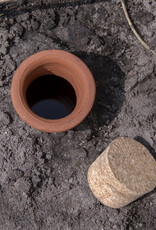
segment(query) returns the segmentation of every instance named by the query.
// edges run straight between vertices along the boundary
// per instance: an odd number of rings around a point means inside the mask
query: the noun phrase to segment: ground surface
[[[92,194],[87,183],[87,171],[89,166],[114,138],[121,136],[127,136],[138,140],[143,143],[155,154],[156,144],[156,58],[144,49],[133,35],[124,16],[119,0],[72,1],[72,3],[64,4],[65,1],[36,0],[24,1],[20,0],[15,3],[0,6],[0,13],[5,13],[0,18],[0,230],[121,230],[154,230],[156,225],[156,193],[154,192],[124,208],[115,210],[101,204]],[[90,68],[95,78],[97,89],[97,95],[94,107],[92,111],[82,124],[72,130],[58,134],[49,134],[35,130],[27,125],[19,118],[12,105],[10,94],[11,81],[14,73],[19,64],[30,55],[38,51],[46,49],[61,49],[69,51],[80,57]],[[138,31],[151,48],[156,49],[156,0],[137,0],[135,1],[127,1],[129,12]]]

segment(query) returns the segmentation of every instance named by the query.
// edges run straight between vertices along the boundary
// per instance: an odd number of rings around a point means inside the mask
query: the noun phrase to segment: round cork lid
[[[108,153],[108,159],[110,167],[113,173],[120,183],[122,183],[129,189],[138,193],[146,193],[150,191],[155,188],[156,184],[156,162],[152,155],[150,153],[143,145],[136,141],[132,139],[128,138],[125,138],[121,137],[123,138],[118,138],[113,141],[109,146]]]

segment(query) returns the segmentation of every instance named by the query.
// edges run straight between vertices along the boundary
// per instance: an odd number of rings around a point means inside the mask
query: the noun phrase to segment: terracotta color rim
[[[95,83],[92,75],[90,71],[86,65],[76,56],[65,51],[57,50],[45,50],[37,53],[31,56],[21,63],[21,64],[16,71],[12,81],[11,92],[12,101],[16,111],[21,118],[28,124],[34,128],[40,130],[47,132],[60,132],[68,130],[74,127],[80,123],[87,115],[90,111],[92,107],[94,102],[96,89],[95,88]],[[26,96],[26,91],[28,86],[37,78],[44,75],[52,74],[57,75],[65,79],[72,85],[74,89],[76,94],[77,102],[75,108],[72,113],[64,118],[53,120],[46,119],[39,116],[32,112],[27,103]]]

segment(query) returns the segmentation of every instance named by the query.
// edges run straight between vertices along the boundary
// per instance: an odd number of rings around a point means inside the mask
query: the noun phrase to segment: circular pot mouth
[[[72,54],[65,51],[57,50],[45,50],[37,53],[24,60],[21,64],[17,69],[13,77],[11,89],[11,94],[12,100],[14,107],[18,114],[27,124],[36,129],[46,132],[60,132],[68,130],[76,126],[83,121],[90,111],[92,107],[94,102],[96,89],[95,88],[95,83],[92,74],[88,68],[79,58]],[[42,78],[43,82],[46,77],[53,81],[56,77],[60,79],[61,88],[63,84],[68,91],[68,87],[65,82],[70,85],[74,92],[75,96],[75,103],[73,108],[70,113],[65,116],[61,118],[57,119],[57,117],[53,119],[43,117],[38,115],[32,110],[28,97],[28,91],[31,86]],[[33,100],[33,94],[30,94],[29,98]],[[56,87],[60,87],[58,82]],[[34,95],[36,94],[34,86]],[[39,83],[42,85],[42,82]]]

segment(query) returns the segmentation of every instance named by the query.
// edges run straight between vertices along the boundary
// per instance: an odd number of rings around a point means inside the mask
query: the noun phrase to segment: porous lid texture
[[[132,139],[128,138],[117,138],[109,145],[108,154],[108,159],[110,167],[113,173],[119,182],[124,184],[127,188],[131,190],[141,194],[146,193],[150,191],[155,188],[156,184],[156,162],[152,155],[150,153],[143,145],[136,141]]]

